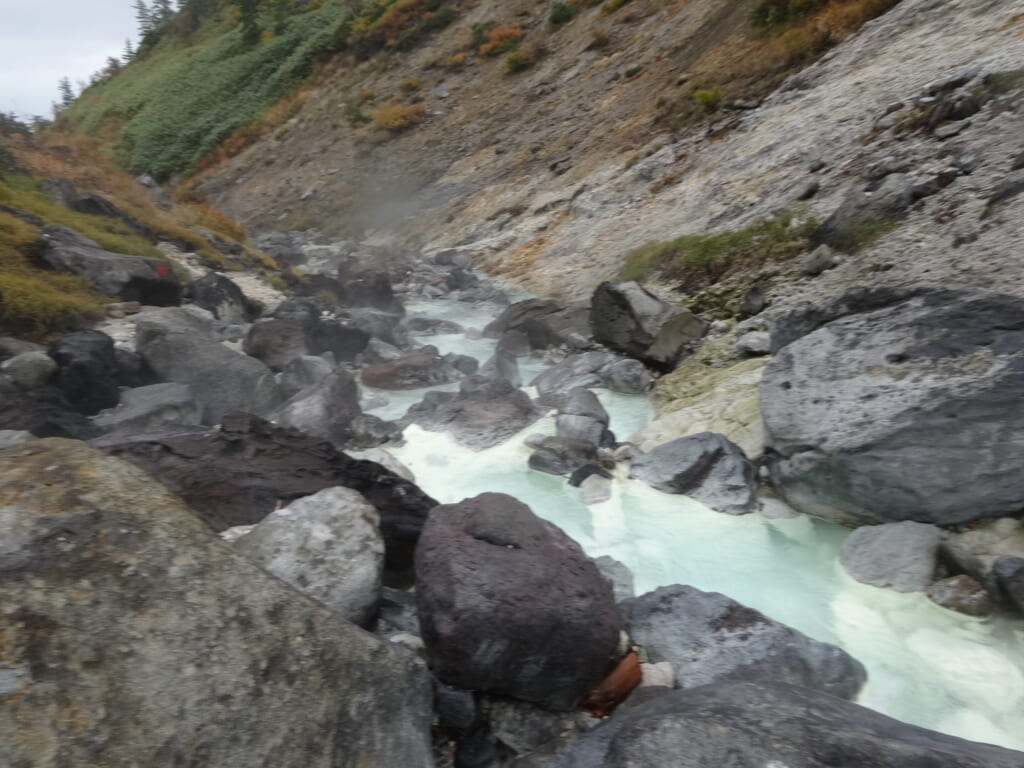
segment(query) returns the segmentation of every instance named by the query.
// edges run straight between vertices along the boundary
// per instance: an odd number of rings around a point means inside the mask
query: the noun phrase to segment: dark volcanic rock
[[[97,330],[84,330],[65,335],[52,344],[49,353],[58,366],[55,382],[69,403],[83,414],[92,415],[104,409],[116,406],[121,398],[118,383],[120,373],[111,337]]]
[[[637,478],[666,493],[684,494],[720,512],[737,515],[752,513],[757,505],[757,490],[756,469],[740,448],[719,433],[705,432],[674,440],[659,446],[633,460],[629,476]]]
[[[575,387],[594,388],[604,387],[616,392],[631,394],[641,394],[649,390],[654,382],[651,374],[640,361],[621,357],[605,351],[592,351],[570,356],[542,372],[530,384],[535,386],[542,397],[555,393],[565,392]]]
[[[959,575],[936,582],[928,587],[927,594],[930,600],[943,607],[967,615],[981,617],[991,615],[993,608],[991,598],[983,586],[969,576],[965,575]]]
[[[390,390],[399,390],[424,388],[449,382],[452,377],[450,368],[439,354],[436,347],[428,345],[403,356],[395,360],[371,364],[362,370],[362,380],[365,385]]]
[[[0,376],[0,430],[26,431],[38,437],[59,437],[88,440],[98,436],[103,430],[71,406],[57,388],[51,386],[25,392],[5,377]]]
[[[611,588],[594,564],[562,530],[536,517],[529,508],[507,495],[487,493],[454,505],[444,505],[431,512],[416,553],[417,603],[428,660],[437,678],[454,686],[506,695],[558,710],[571,709],[600,680],[617,647],[620,623]]]
[[[278,319],[274,318],[255,323],[250,328],[242,345],[245,353],[261,361],[274,371],[283,370],[292,360],[308,354],[306,323],[297,318]]]
[[[779,683],[734,682],[668,693],[618,713],[575,743],[554,765],[558,768],[692,768],[783,766],[798,768],[1018,768],[1024,765],[1024,753],[972,742],[903,723],[857,705],[811,689]]]
[[[429,673],[414,656],[353,627],[230,550],[178,498],[136,468],[106,456],[80,442],[47,439],[0,451],[0,506],[4,511],[4,535],[17,530],[17,547],[0,547],[0,605],[4,605],[4,647],[0,678],[0,765],[42,768],[84,768],[88,766],[187,766],[307,768],[314,766],[430,766],[431,691]]]
[[[137,301],[146,305],[165,306],[178,304],[181,296],[181,288],[168,264],[158,259],[114,253],[104,250],[96,243],[64,227],[48,226],[44,228],[43,244],[39,257],[52,269],[85,277],[100,293],[118,297],[125,301]]]
[[[686,350],[703,337],[707,329],[706,323],[685,309],[668,304],[634,282],[616,283],[605,282],[598,287],[592,299],[590,321],[595,340],[617,351],[640,360],[662,371],[672,370]]]
[[[909,520],[948,526],[981,518],[1014,515],[1024,508],[1024,478],[1016,454],[1005,447],[1024,441],[1024,390],[1019,386],[1024,372],[1024,299],[978,291],[932,290],[910,295],[892,291],[863,292],[857,301],[846,294],[838,304],[857,311],[840,314],[843,307],[830,303],[820,313],[806,308],[785,323],[789,340],[766,366],[760,391],[772,478],[789,503],[803,512],[855,524]]]
[[[195,304],[213,313],[216,318],[228,323],[242,324],[251,322],[259,316],[259,308],[245,296],[239,286],[225,276],[211,272],[203,277],[192,281],[186,287],[187,294]]]
[[[462,444],[477,450],[500,444],[538,420],[544,413],[534,405],[527,394],[504,381],[476,375],[463,380],[457,393],[432,391],[426,393],[423,400],[409,409],[402,421],[407,424],[414,423],[430,431],[449,431]]]
[[[689,586],[673,585],[621,602],[620,608],[632,640],[645,647],[652,662],[668,661],[673,665],[677,687],[690,688],[728,680],[762,680],[784,682],[816,689],[847,700],[855,698],[866,680],[866,672],[860,663],[838,647],[817,641],[721,594],[705,592]]]
[[[401,572],[411,565],[412,552],[428,513],[437,503],[412,483],[373,462],[353,459],[333,448],[330,444],[291,429],[281,428],[245,413],[227,416],[220,430],[176,431],[147,435],[100,438],[93,444],[110,454],[136,464],[181,497],[216,531],[259,522],[281,502],[286,503],[330,487],[343,486],[360,492],[378,510],[387,547],[388,568]]]
[[[529,468],[550,474],[570,476],[585,465],[595,464],[598,460],[597,447],[592,443],[582,440],[554,436],[544,438],[529,458]]]

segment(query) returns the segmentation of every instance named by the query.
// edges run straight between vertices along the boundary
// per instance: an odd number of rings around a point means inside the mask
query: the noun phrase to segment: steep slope
[[[846,195],[899,170],[921,186],[941,177],[943,188],[910,209],[903,226],[872,244],[815,283],[775,289],[782,293],[817,293],[885,274],[886,281],[988,283],[992,267],[1002,265],[1005,290],[1024,291],[1024,278],[1011,255],[1019,234],[1021,197],[1006,197],[995,217],[979,218],[994,188],[1008,179],[1023,136],[1014,73],[1024,67],[1024,20],[1015,4],[986,1],[905,0],[757,103],[757,92],[786,69],[763,62],[777,37],[753,34],[747,24],[748,5],[698,2],[656,3],[638,0],[607,16],[592,7],[555,32],[546,28],[546,5],[482,3],[466,9],[459,22],[428,46],[358,64],[318,86],[299,113],[277,134],[257,143],[197,185],[198,190],[256,227],[320,226],[332,230],[406,237],[429,248],[460,246],[472,251],[488,269],[518,279],[535,291],[579,298],[619,271],[628,252],[647,241],[709,231],[731,231],[799,206],[804,218],[826,219]],[[521,24],[525,47],[542,41],[550,53],[524,74],[505,75],[499,62],[473,53],[458,71],[441,66],[462,49],[472,26],[494,19]],[[344,115],[362,90],[383,103],[402,98],[402,82],[421,74],[417,100],[429,110],[426,123],[398,135],[348,126]],[[968,122],[933,134],[927,119],[937,100],[986,88],[986,75],[993,84]],[[679,106],[693,103],[695,85],[709,91],[715,70],[726,83],[719,110],[704,118]],[[612,39],[608,47],[587,50],[601,24]],[[772,266],[761,279],[786,285],[795,279]],[[949,166],[959,168],[952,182],[942,174]]]

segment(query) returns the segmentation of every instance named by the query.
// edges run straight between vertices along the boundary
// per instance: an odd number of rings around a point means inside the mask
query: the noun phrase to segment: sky
[[[66,75],[74,85],[80,80],[87,82],[92,73],[102,68],[109,56],[120,57],[127,37],[136,42],[136,24],[130,0],[0,0],[0,112],[17,112],[20,116],[39,115],[51,117],[51,102],[57,100],[58,81]]]

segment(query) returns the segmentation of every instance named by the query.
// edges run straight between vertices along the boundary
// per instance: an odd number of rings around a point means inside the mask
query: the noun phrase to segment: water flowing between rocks
[[[857,702],[903,721],[977,741],[1024,750],[1024,731],[1019,726],[1024,704],[1024,626],[998,615],[987,619],[970,618],[934,605],[923,593],[904,594],[863,585],[848,577],[838,562],[838,550],[849,529],[816,518],[770,519],[757,513],[740,517],[717,513],[686,497],[661,493],[627,477],[626,467],[618,468],[611,500],[588,507],[566,479],[528,469],[525,436],[532,433],[554,434],[554,419],[549,415],[504,444],[479,452],[460,446],[449,434],[429,432],[414,425],[405,430],[405,444],[391,451],[415,473],[419,486],[443,503],[453,503],[486,491],[503,492],[516,497],[578,541],[591,556],[611,555],[633,570],[637,595],[675,582],[725,594],[819,640],[838,644],[866,666],[869,680]],[[654,417],[648,397],[594,390],[611,417],[611,428],[622,441]],[[437,300],[408,304],[409,313],[454,321],[466,328],[482,328],[498,311],[492,306]],[[423,338],[441,351],[471,355],[482,361],[493,353],[495,341],[453,334]],[[397,418],[427,391],[387,392],[366,388],[367,395],[380,395],[389,402],[368,411],[384,418]],[[524,357],[519,364],[525,384],[546,367],[544,361]],[[456,390],[457,384],[435,389]]]

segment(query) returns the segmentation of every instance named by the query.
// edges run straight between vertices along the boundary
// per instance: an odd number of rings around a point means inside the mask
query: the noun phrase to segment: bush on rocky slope
[[[757,221],[743,230],[714,233],[684,235],[674,240],[648,243],[630,252],[619,275],[619,280],[642,280],[656,273],[677,284],[681,291],[692,294],[709,286],[737,271],[768,261],[789,258],[801,252],[806,248],[808,236],[818,223],[813,220],[797,222],[795,212],[788,212],[775,219]]]

